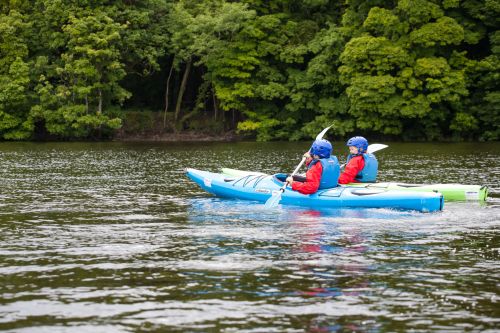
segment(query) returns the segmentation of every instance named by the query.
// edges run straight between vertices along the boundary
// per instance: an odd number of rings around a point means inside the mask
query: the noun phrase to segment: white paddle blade
[[[322,132],[321,132],[317,135],[316,140],[321,140],[325,134],[332,126],[331,124],[330,126],[322,130]]]
[[[268,209],[275,208],[279,203],[281,199],[282,190],[277,193],[273,193],[273,195],[267,200],[265,204],[265,208]]]
[[[371,154],[375,152],[383,149],[388,147],[388,145],[382,144],[370,144],[367,149],[367,153]]]
[[[278,193],[273,193],[273,195],[267,200],[265,204],[265,208],[272,208],[276,207],[279,203],[281,199],[282,193],[285,191],[286,183],[280,190]],[[333,125],[333,124],[324,129],[317,135],[316,140],[321,140],[325,134]],[[293,170],[292,176],[296,174],[302,165],[305,161],[306,157],[303,157],[301,161],[294,171]]]

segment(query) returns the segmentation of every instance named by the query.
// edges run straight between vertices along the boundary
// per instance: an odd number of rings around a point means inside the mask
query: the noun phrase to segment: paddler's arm
[[[316,192],[319,188],[322,172],[322,165],[318,161],[312,168],[307,171],[306,176],[306,181],[302,182],[292,181],[291,185],[293,190],[297,191],[303,194],[312,194]]]

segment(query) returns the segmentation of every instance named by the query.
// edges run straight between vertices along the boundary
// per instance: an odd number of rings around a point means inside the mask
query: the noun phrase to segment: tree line
[[[336,135],[359,134],[390,137],[406,140],[498,140],[500,132],[500,60],[500,2],[496,0],[243,0],[239,1],[205,0],[12,0],[0,2],[0,136],[7,140],[27,140],[40,137],[67,138],[110,137],[121,127],[128,111],[149,110],[156,112],[155,122],[165,131],[202,130],[208,128],[227,130],[233,129],[261,140],[297,140],[314,137],[319,130],[334,122]]]

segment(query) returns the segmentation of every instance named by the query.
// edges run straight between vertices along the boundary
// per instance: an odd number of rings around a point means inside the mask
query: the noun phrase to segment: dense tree
[[[357,127],[366,130],[374,130],[385,134],[402,135],[414,138],[425,136],[430,139],[436,139],[442,132],[441,123],[446,120],[452,104],[458,102],[460,98],[467,95],[464,67],[453,67],[454,49],[464,40],[464,30],[453,18],[446,16],[442,8],[437,4],[424,0],[412,1],[402,0],[392,9],[372,7],[359,30],[361,36],[352,38],[347,44],[341,58],[343,65],[340,69],[342,81],[347,85],[346,91],[351,103],[350,114],[355,117]],[[413,126],[416,118],[420,126]]]
[[[458,138],[478,138],[482,140],[500,140],[500,92],[499,88],[500,76],[500,5],[498,1],[493,0],[471,1],[463,2],[458,10],[453,13],[465,28],[465,51],[455,58],[457,65],[465,69],[469,95],[457,103],[450,126]]]
[[[250,0],[155,0],[133,1],[18,0],[0,3],[0,136],[5,139],[27,139],[49,135],[55,138],[84,138],[110,136],[120,127],[129,109],[163,112],[159,128],[180,130],[191,128],[198,130],[226,128],[253,135],[259,140],[295,140],[312,137],[322,128],[334,121],[337,136],[360,133],[412,140],[465,139],[498,140],[500,132],[500,93],[498,87],[500,72],[500,7],[497,0],[346,0],[342,1]],[[176,124],[167,127],[168,120]]]
[[[23,139],[30,136],[32,129],[32,123],[28,117],[27,106],[28,108],[28,100],[27,95],[30,81],[29,76],[29,64],[28,55],[29,51],[25,40],[29,37],[29,33],[30,25],[24,15],[13,9],[6,13],[0,13],[0,120],[0,134],[6,139]]]

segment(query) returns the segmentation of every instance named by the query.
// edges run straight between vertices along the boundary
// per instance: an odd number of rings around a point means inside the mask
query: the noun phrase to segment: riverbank
[[[168,133],[154,133],[136,134],[132,134],[118,133],[113,139],[113,141],[132,142],[137,141],[141,141],[145,142],[149,141],[156,142],[176,142],[181,141],[204,142],[227,142],[236,141],[242,138],[233,132],[228,132],[222,133],[218,135],[212,135],[200,133],[190,132]]]

